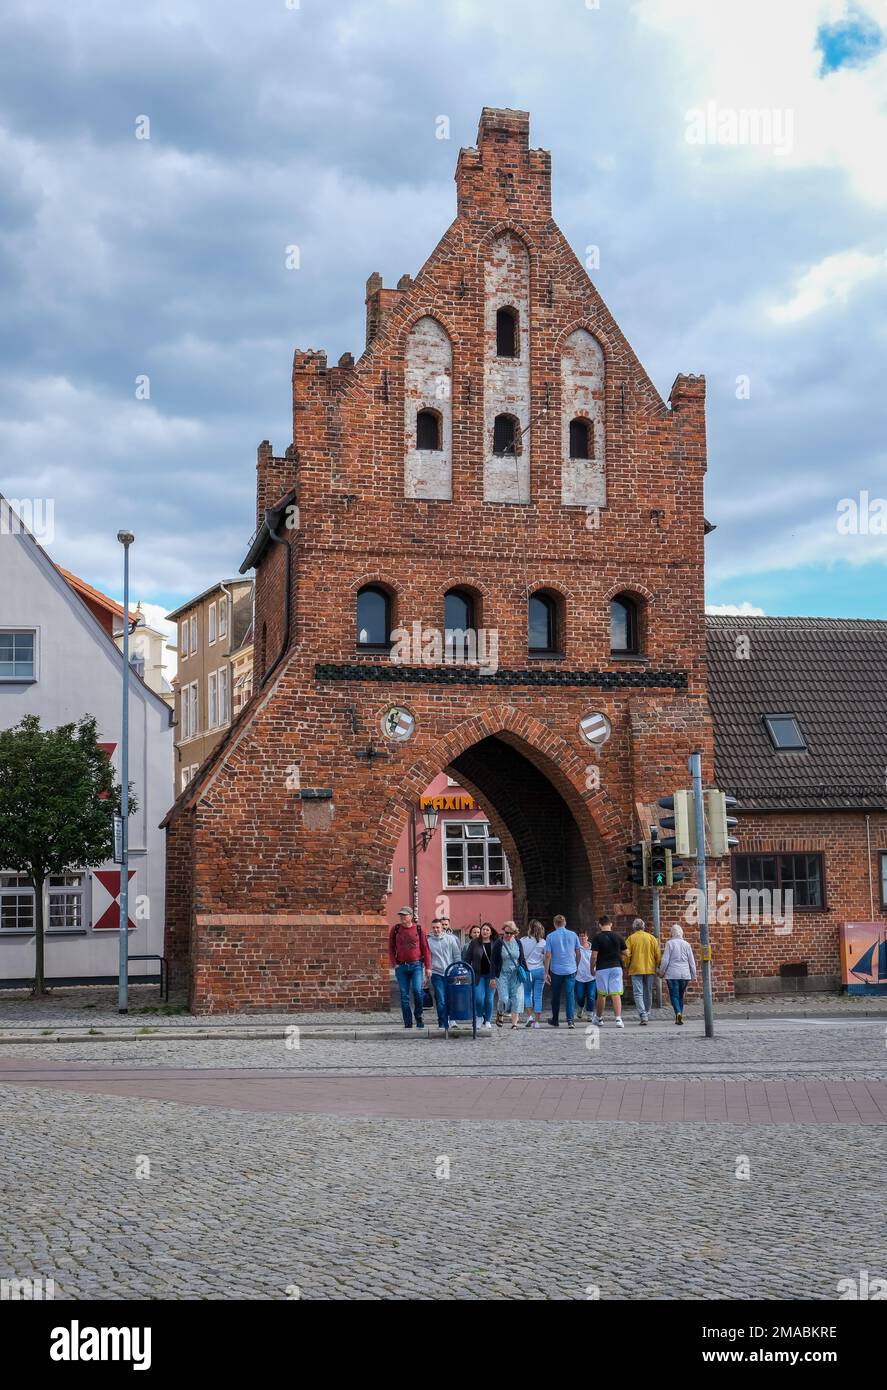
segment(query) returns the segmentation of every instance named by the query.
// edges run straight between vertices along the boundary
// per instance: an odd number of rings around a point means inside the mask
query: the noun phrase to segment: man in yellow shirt
[[[661,959],[661,948],[655,936],[645,930],[645,924],[641,918],[635,918],[632,924],[627,943],[626,966],[630,977],[640,1026],[647,1026],[652,1005],[654,978]]]

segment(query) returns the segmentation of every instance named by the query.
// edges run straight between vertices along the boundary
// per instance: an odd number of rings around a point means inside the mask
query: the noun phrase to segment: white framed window
[[[218,634],[220,638],[226,638],[228,629],[228,602],[227,597],[221,597],[218,602]]]
[[[218,721],[220,725],[226,725],[229,721],[229,668],[221,668],[218,673]]]
[[[198,683],[194,681],[189,688],[190,694],[190,737],[195,737],[199,733],[198,702]]]
[[[208,614],[208,644],[215,644],[217,637],[217,604],[214,602],[209,605]]]
[[[181,770],[181,790],[184,791],[189,783],[191,776],[191,770],[187,767],[183,767]]]
[[[0,681],[35,681],[37,677],[37,638],[35,629],[1,629],[0,634]]]
[[[193,779],[196,775],[199,768],[199,764],[191,765],[189,772],[189,781]]]
[[[180,741],[187,739],[190,735],[190,687],[186,685],[181,688],[179,693],[180,705]]]
[[[190,655],[196,654],[198,645],[198,619],[196,614],[190,617]]]
[[[48,931],[79,930],[84,926],[84,913],[83,906],[86,875],[82,872],[72,872],[49,877],[47,927]]]
[[[444,884],[449,888],[510,887],[508,867],[501,843],[492,833],[488,821],[445,821],[442,845]]]
[[[182,659],[187,659],[189,654],[189,622],[186,617],[180,624],[180,650]]]
[[[24,874],[0,873],[0,930],[35,930],[35,897],[33,889]]]
[[[209,673],[208,682],[207,726],[210,730],[218,726],[218,673]]]

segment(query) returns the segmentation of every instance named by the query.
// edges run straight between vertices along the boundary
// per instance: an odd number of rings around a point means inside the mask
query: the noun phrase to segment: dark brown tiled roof
[[[740,809],[822,809],[887,808],[887,621],[816,618],[729,617],[706,616],[709,698],[714,730],[716,784],[738,798]],[[763,714],[794,714],[806,739],[806,751],[774,751],[762,719]],[[743,636],[749,638],[748,659],[738,656]]]

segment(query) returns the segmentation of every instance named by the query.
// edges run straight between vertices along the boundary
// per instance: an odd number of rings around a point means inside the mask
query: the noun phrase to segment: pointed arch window
[[[517,433],[517,422],[514,416],[502,414],[496,417],[494,422],[493,453],[498,456],[512,456],[519,452]]]
[[[500,358],[515,358],[518,354],[518,319],[517,312],[508,306],[498,309],[496,316],[496,355]]]
[[[559,639],[558,604],[555,596],[545,591],[540,591],[531,595],[528,601],[528,649],[531,654],[540,655],[557,653],[559,647]]]
[[[610,628],[611,654],[621,656],[639,654],[639,636],[638,605],[630,595],[622,594],[615,597],[610,604]]]
[[[439,451],[441,447],[441,417],[438,412],[430,409],[424,409],[417,412],[416,449],[423,451]]]
[[[577,418],[570,421],[569,434],[569,455],[571,459],[589,459],[593,457],[593,428],[588,420]]]
[[[389,645],[389,636],[391,629],[391,599],[386,590],[376,585],[363,587],[358,593],[356,609],[357,631],[357,644],[359,648],[370,649],[386,649]]]

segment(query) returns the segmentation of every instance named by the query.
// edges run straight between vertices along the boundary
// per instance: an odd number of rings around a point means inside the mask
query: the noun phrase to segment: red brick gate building
[[[255,696],[168,816],[167,950],[196,1010],[388,1006],[383,900],[392,859],[409,808],[437,774],[445,771],[474,796],[507,850],[518,918],[564,912],[573,926],[636,911],[625,877],[625,847],[637,836],[639,807],[686,781],[686,755],[699,746],[711,777],[711,738],[706,699],[703,577],[704,379],[679,375],[665,404],[551,216],[550,155],[530,148],[526,113],[484,109],[475,148],[461,150],[456,173],[458,215],[417,276],[386,290],[377,274],[367,282],[367,347],[356,364],[348,353],[332,368],[322,351],[296,351],[293,366],[293,444],[280,456],[265,442],[258,451],[257,529],[243,567],[256,569]],[[717,992],[733,993],[730,929],[714,929]],[[594,748],[580,727],[588,720],[611,735]],[[442,634],[454,627],[467,631],[447,647]]]

